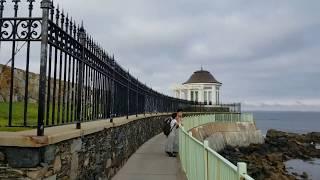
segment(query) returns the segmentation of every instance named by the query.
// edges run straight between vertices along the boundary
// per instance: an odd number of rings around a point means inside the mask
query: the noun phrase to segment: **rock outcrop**
[[[264,144],[252,144],[247,147],[234,147],[228,146],[223,150],[219,152],[222,156],[234,163],[241,161],[248,163],[248,172],[250,176],[258,180],[267,179],[273,180],[275,179],[279,180],[296,179],[307,179],[307,174],[303,174],[299,175],[297,174],[293,175],[288,173],[285,166],[284,162],[292,159],[296,159],[309,160],[313,158],[320,158],[320,150],[316,148],[316,144],[320,142],[320,133],[315,132],[306,134],[300,134],[290,133],[273,130],[269,130],[267,133]]]

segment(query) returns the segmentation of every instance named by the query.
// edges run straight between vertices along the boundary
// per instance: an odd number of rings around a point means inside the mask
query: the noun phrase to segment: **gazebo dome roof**
[[[202,70],[202,69],[198,71],[195,71],[188,80],[184,83],[182,84],[198,83],[214,83],[221,84],[220,82],[216,80],[212,74],[208,71]]]

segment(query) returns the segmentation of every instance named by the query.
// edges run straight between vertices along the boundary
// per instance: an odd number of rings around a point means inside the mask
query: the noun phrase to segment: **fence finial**
[[[3,14],[4,6],[4,2],[5,4],[6,0],[0,0],[0,18],[2,18]]]
[[[76,27],[76,23],[74,19],[73,28],[73,37],[76,38],[76,34],[77,32]]]
[[[69,16],[67,12],[66,19],[66,24],[65,22],[66,28],[67,33],[68,32],[69,20]]]
[[[15,18],[17,15],[18,7],[18,3],[22,1],[20,0],[13,0],[11,1],[15,3],[14,4]]]
[[[61,27],[63,30],[64,26],[65,17],[64,13],[64,9],[62,9],[61,16],[61,21],[60,19],[61,23]]]
[[[82,19],[81,24],[81,29],[84,29],[84,24]]]
[[[56,24],[58,25],[59,24],[60,12],[59,8],[59,4],[58,3],[56,10]]]

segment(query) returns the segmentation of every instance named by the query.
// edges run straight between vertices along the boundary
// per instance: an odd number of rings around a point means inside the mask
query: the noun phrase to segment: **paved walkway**
[[[181,171],[179,159],[177,158],[169,157],[165,154],[164,149],[164,145],[167,138],[162,134],[160,134],[151,139],[140,147],[129,159],[126,163],[124,167],[117,173],[113,180],[186,180],[183,172]]]

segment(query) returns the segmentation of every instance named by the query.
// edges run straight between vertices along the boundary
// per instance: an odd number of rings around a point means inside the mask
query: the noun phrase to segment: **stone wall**
[[[208,140],[209,144],[209,147],[216,151],[219,151],[223,149],[228,145],[233,147],[238,146],[248,146],[251,144],[260,144],[264,143],[264,138],[260,130],[258,130],[253,122],[236,122],[232,123],[224,122],[217,122],[213,123],[209,123],[192,129],[191,131],[194,137],[201,141]]]
[[[54,144],[38,148],[0,147],[0,179],[111,179],[115,174],[124,164],[131,155],[145,142],[157,134],[161,133],[161,122],[167,115],[142,118],[119,126],[108,128],[98,132],[73,139],[67,140]]]
[[[13,97],[13,102],[24,102],[26,83],[26,72],[23,70],[15,68],[14,73]],[[0,64],[0,102],[9,102],[10,95],[11,77],[11,67]],[[39,74],[29,72],[28,89],[28,99],[29,103],[36,103],[38,99],[39,85]],[[58,101],[58,97],[59,85],[61,89],[60,92],[61,93],[60,97],[62,101],[63,95],[69,94],[69,98],[71,99],[71,93],[74,89],[72,89],[72,84],[74,88],[78,84],[70,82],[69,85],[69,92],[68,89],[68,81],[61,81],[56,78],[56,95],[55,100]],[[50,82],[51,92],[50,97],[52,100],[53,96],[54,79],[52,78]],[[57,74],[57,78],[58,78],[59,74]],[[66,88],[63,87],[66,86]]]
[[[11,67],[0,64],[0,102],[9,102],[10,93],[11,75]],[[13,100],[16,102],[23,101],[25,94],[25,83],[26,75],[25,71],[15,68],[14,75],[14,82],[13,93],[14,91]],[[29,72],[29,83],[28,88],[29,96],[29,100],[31,103],[36,101],[38,98],[39,79],[39,75],[34,73]]]

